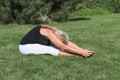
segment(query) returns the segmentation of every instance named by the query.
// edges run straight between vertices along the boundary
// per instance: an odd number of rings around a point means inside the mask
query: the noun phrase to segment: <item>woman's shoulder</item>
[[[45,24],[41,24],[41,28],[44,28],[54,31],[57,29],[53,26],[52,26]]]

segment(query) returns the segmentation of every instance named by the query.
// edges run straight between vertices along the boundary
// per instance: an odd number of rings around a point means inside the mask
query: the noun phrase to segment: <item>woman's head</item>
[[[68,44],[68,37],[67,33],[66,33],[63,31],[59,29],[55,28],[55,32],[56,34],[59,38],[64,44]]]

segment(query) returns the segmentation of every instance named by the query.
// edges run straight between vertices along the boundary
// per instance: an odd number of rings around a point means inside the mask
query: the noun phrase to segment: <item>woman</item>
[[[19,48],[20,52],[23,54],[49,54],[55,56],[74,56],[79,55],[87,58],[88,57],[92,56],[94,52],[90,50],[83,49],[79,47],[75,44],[72,42],[68,40],[68,37],[66,33],[54,27],[49,25],[48,25],[43,24],[39,25],[35,27],[24,36],[20,43]]]

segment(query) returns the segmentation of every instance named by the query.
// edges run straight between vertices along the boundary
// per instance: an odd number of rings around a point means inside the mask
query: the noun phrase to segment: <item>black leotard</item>
[[[40,34],[40,30],[41,26],[39,25],[35,27],[31,30],[24,36],[20,42],[21,45],[30,44],[37,44],[35,43],[45,45],[50,45],[51,41],[50,43],[50,40],[49,40],[44,36]]]

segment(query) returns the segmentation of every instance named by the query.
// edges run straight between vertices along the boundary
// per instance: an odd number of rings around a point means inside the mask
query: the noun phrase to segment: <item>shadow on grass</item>
[[[81,17],[77,18],[72,18],[67,21],[81,21],[92,20],[89,18],[84,17]]]

